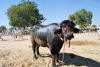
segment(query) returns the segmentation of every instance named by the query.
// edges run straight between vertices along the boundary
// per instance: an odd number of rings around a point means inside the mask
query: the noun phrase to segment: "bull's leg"
[[[40,56],[39,49],[39,45],[36,45],[37,55],[39,58]]]
[[[52,61],[52,67],[56,67],[56,57],[57,57],[53,48],[52,46],[50,50],[51,51]]]
[[[32,42],[32,46],[33,52],[33,56],[36,60],[35,48],[36,50],[36,43],[34,42]]]
[[[56,62],[59,63],[59,53],[57,53]]]
[[[52,55],[52,67],[56,67],[56,55]]]

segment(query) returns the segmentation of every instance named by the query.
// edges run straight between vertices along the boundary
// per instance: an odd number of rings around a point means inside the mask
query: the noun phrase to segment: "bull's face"
[[[63,20],[61,24],[60,24],[62,27],[62,32],[64,36],[65,39],[68,40],[72,40],[70,39],[74,38],[73,32],[74,33],[78,33],[80,31],[76,28],[75,27],[75,23],[73,23],[73,22],[69,20],[65,20],[64,22]]]
[[[71,40],[73,37],[74,39],[73,30],[71,27],[67,26],[62,26],[62,32],[64,36],[65,39],[67,40]]]
[[[62,21],[60,25],[60,29],[58,31],[59,33],[58,34],[60,33],[64,35],[64,39],[68,40],[72,40],[70,39],[74,38],[73,32],[74,33],[78,33],[79,31],[79,29],[75,28],[75,23],[71,22],[73,21],[66,20],[64,21]],[[57,31],[56,31],[56,32],[57,32]]]

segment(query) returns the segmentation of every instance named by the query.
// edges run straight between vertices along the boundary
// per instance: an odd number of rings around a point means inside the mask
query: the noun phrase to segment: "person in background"
[[[16,35],[18,32],[18,31],[15,27],[14,30],[13,30]]]
[[[17,36],[17,35],[19,32],[15,27],[13,30],[15,38],[16,40]]]

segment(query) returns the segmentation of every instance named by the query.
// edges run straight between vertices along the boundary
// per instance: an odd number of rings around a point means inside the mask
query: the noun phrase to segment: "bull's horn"
[[[61,27],[59,23],[58,25],[58,29],[61,29]]]

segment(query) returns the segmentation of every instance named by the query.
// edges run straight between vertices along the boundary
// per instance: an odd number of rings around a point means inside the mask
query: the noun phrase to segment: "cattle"
[[[24,34],[20,32],[19,33],[15,33],[14,36],[15,41],[18,37],[21,38],[23,39],[21,40],[24,40],[23,35],[24,37]]]
[[[66,20],[62,21],[62,22],[58,24],[59,23],[54,23],[47,25],[36,25],[32,28],[31,33],[31,39],[33,52],[33,56],[36,60],[38,55],[39,56],[40,56],[39,49],[40,46],[44,47],[48,47],[50,50],[52,58],[52,67],[56,67],[56,62],[60,63],[59,62],[58,60],[60,49],[61,49],[63,44],[65,40],[71,40],[73,37],[74,39],[74,37],[73,33],[77,33],[80,31],[76,28],[75,27],[75,23],[71,22],[73,21],[67,20]]]

